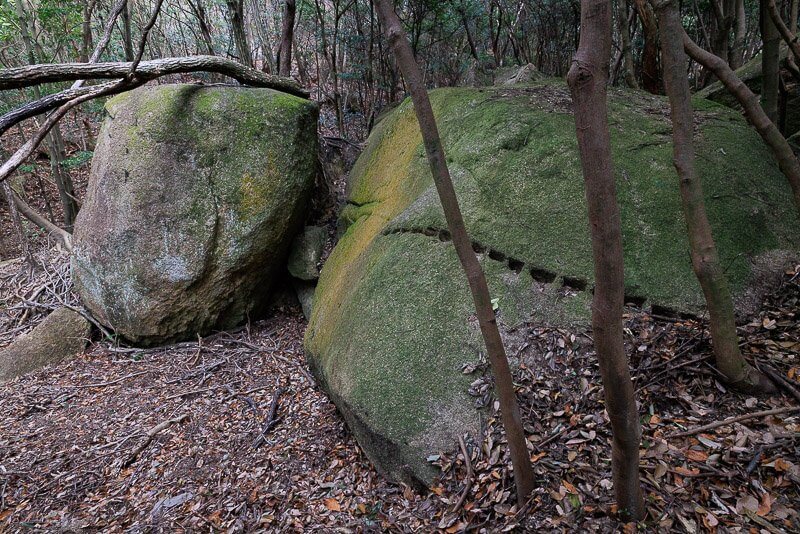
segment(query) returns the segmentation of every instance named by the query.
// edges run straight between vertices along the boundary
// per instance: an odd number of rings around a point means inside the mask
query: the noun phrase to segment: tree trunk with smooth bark
[[[729,64],[732,69],[736,70],[744,64],[744,55],[746,43],[747,29],[747,18],[745,9],[744,0],[736,0],[736,11],[733,43],[729,57]]]
[[[606,409],[612,425],[612,468],[616,498],[621,517],[626,520],[638,520],[644,517],[644,506],[639,476],[639,449],[641,432],[634,392],[624,347],[622,317],[624,302],[623,256],[621,226],[611,152],[606,89],[611,51],[611,0],[581,0],[581,26],[579,46],[567,78],[574,103],[575,122],[583,172],[593,250],[595,285],[592,303],[592,332],[603,383]]]
[[[511,373],[493,309],[486,279],[468,236],[454,187],[449,172],[430,101],[420,70],[416,62],[406,34],[390,0],[376,0],[375,4],[386,35],[410,91],[434,180],[455,248],[469,284],[494,377],[501,408],[501,416],[510,450],[517,493],[517,501],[521,508],[534,488],[534,475],[527,448],[527,442],[522,425]]]
[[[746,391],[774,391],[774,387],[768,379],[745,361],[739,348],[735,320],[733,303],[726,276],[720,262],[706,211],[703,190],[700,178],[695,171],[693,135],[694,124],[690,90],[687,75],[687,59],[682,38],[683,30],[677,5],[673,0],[667,0],[658,4],[660,31],[665,84],[670,104],[673,129],[673,157],[679,180],[683,211],[688,233],[693,268],[704,294],[710,318],[710,328],[717,367],[734,388]]]

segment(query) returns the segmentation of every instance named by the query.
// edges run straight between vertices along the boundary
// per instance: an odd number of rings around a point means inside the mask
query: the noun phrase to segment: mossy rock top
[[[313,102],[267,89],[183,84],[144,87],[109,100],[93,161],[86,201],[75,224],[74,282],[82,300],[98,319],[132,342],[149,345],[189,338],[240,323],[264,303],[273,279],[282,273],[289,244],[303,220],[316,171],[318,109]]]
[[[315,372],[378,467],[399,479],[429,481],[432,473],[424,457],[452,444],[459,433],[479,429],[480,414],[467,392],[475,377],[462,374],[463,365],[477,362],[483,349],[466,283],[453,249],[432,181],[413,109],[408,100],[377,126],[351,175],[346,208],[341,212],[348,229],[323,267],[305,345]],[[530,321],[559,325],[588,323],[593,274],[591,247],[571,102],[564,82],[548,80],[523,87],[475,89],[442,89],[430,92],[448,161],[469,232],[488,277],[492,296],[498,299],[500,322],[507,327]],[[704,302],[691,268],[672,151],[669,109],[665,99],[641,92],[611,89],[609,119],[623,228],[627,295],[632,299],[680,312],[697,313]],[[800,251],[797,220],[788,186],[766,147],[735,111],[704,100],[695,100],[697,167],[705,187],[707,207],[726,272],[737,295],[744,295],[752,279],[752,262],[775,251]]]

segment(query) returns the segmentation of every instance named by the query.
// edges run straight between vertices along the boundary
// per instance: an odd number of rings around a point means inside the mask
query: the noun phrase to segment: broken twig
[[[184,414],[180,416],[163,422],[148,430],[145,441],[134,451],[122,465],[122,469],[131,465],[138,457],[141,453],[152,441],[157,434],[175,424],[178,424],[189,419],[189,414]]]

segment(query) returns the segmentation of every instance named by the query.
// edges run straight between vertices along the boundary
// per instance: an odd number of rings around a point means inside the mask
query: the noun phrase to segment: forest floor
[[[396,532],[533,530],[540,531],[612,531],[620,527],[613,519],[608,430],[596,362],[586,333],[530,324],[521,328],[516,380],[539,487],[522,513],[517,509],[501,430],[493,409],[482,437],[429,458],[442,469],[442,478],[423,495],[382,479],[359,449],[332,404],[315,384],[304,361],[302,338],[306,324],[296,304],[288,303],[275,307],[271,317],[236,332],[220,333],[198,341],[150,350],[131,349],[96,340],[83,356],[0,386],[0,531],[117,532],[200,531],[216,532],[287,531]],[[660,531],[783,532],[800,531],[800,399],[789,394],[760,399],[728,392],[711,366],[707,329],[701,321],[655,318],[636,308],[626,313],[626,337],[643,420],[642,481],[647,497],[647,528]],[[744,351],[800,389],[800,265],[766,301],[760,313],[740,329]],[[0,268],[0,293],[24,297],[43,282],[29,279],[21,261]],[[751,418],[697,433],[696,427],[739,415]],[[41,317],[28,314],[25,331]],[[57,256],[45,279],[59,271]],[[40,299],[63,292],[39,291]],[[468,451],[470,470],[461,449]]]
[[[527,323],[514,334],[515,378],[538,484],[527,507],[516,508],[505,444],[493,403],[482,436],[429,457],[442,471],[441,479],[423,494],[385,480],[362,453],[326,395],[314,383],[304,359],[302,340],[306,324],[297,305],[285,300],[267,318],[238,331],[153,350],[130,349],[96,338],[83,356],[0,386],[0,532],[178,532],[324,531],[332,532],[589,531],[610,532],[621,526],[615,521],[609,457],[609,433],[596,361],[588,333]],[[727,391],[713,368],[707,326],[703,321],[654,317],[643,310],[629,307],[626,314],[626,341],[642,416],[642,480],[649,514],[642,528],[655,531],[800,532],[800,359],[800,265],[739,330],[745,354],[786,381],[781,395],[760,399]],[[0,348],[36,326],[51,305],[78,304],[71,292],[66,254],[46,250],[46,237],[31,239],[37,267],[31,276],[23,260],[2,263],[2,258],[18,258],[23,250],[0,200]],[[60,211],[46,158],[24,169],[26,197],[38,209],[59,221]],[[85,187],[88,165],[80,162],[69,169],[81,197]],[[692,429],[737,417],[749,418],[703,431]],[[85,142],[75,133],[71,158],[86,150]],[[332,136],[330,115],[323,114],[322,131]],[[341,195],[341,180],[334,176],[332,188]]]

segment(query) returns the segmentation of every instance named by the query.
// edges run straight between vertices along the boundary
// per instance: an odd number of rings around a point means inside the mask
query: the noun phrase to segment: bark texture
[[[732,386],[745,391],[771,391],[775,388],[770,381],[744,360],[738,345],[733,304],[726,276],[720,263],[710,224],[707,217],[701,181],[695,172],[693,134],[693,113],[688,79],[686,73],[687,61],[681,38],[682,27],[677,4],[669,0],[658,5],[665,84],[670,103],[673,128],[673,152],[674,164],[679,178],[683,212],[687,227],[693,268],[703,291],[710,317],[710,329],[717,366]]]
[[[494,377],[501,408],[502,421],[509,445],[514,472],[518,503],[522,506],[534,488],[534,476],[527,449],[527,441],[524,433],[510,369],[492,305],[486,278],[473,249],[464,222],[446,161],[430,101],[419,69],[401,22],[395,13],[392,0],[377,0],[376,7],[388,40],[393,50],[410,92],[419,124],[435,184],[442,206],[455,249],[467,277]]]
[[[611,0],[581,0],[581,28],[579,46],[567,78],[575,107],[576,130],[582,165],[592,241],[595,277],[595,286],[592,304],[592,325],[594,342],[603,381],[606,406],[612,425],[612,467],[615,493],[621,516],[625,519],[640,520],[644,515],[644,506],[639,477],[639,449],[641,432],[634,392],[624,348],[622,317],[624,298],[623,256],[620,214],[612,165],[606,89],[611,51]]]

